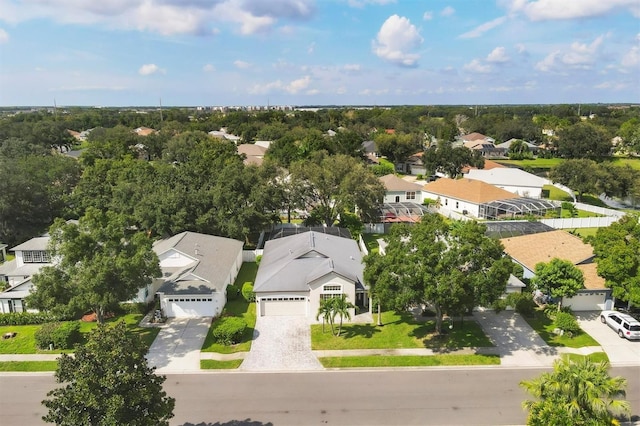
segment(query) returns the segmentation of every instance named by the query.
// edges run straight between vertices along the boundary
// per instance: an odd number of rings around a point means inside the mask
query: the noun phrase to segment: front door
[[[400,202],[400,196],[396,196],[395,198],[395,202],[398,203]]]

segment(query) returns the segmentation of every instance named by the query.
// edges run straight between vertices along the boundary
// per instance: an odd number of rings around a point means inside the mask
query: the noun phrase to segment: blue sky
[[[640,2],[636,0],[159,0],[0,0],[0,105],[62,105],[116,106],[161,104],[169,106],[256,105],[355,105],[640,102]]]

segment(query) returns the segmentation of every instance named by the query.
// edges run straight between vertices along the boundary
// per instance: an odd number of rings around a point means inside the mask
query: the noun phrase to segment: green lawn
[[[447,334],[440,336],[435,335],[435,321],[431,319],[424,321],[415,321],[412,315],[408,313],[401,314],[389,311],[382,314],[383,327],[379,327],[374,324],[343,324],[342,334],[338,337],[332,335],[329,326],[325,325],[325,332],[323,333],[321,324],[311,325],[312,350],[381,349],[414,348],[445,348],[449,349],[467,347],[489,347],[493,345],[475,321],[465,321],[463,325],[457,322],[452,330],[447,329],[448,321],[444,325]]]
[[[250,303],[245,301],[240,293],[236,299],[228,301],[223,310],[222,316],[239,316],[245,319],[247,325],[241,342],[235,345],[227,346],[214,342],[212,334],[212,329],[215,325],[215,320],[208,332],[202,347],[202,352],[216,352],[226,354],[238,352],[249,351],[251,346],[256,319],[256,308],[255,303]],[[234,285],[241,289],[243,282],[254,282],[258,267],[256,263],[246,262],[242,266]]]
[[[572,230],[571,229],[572,233],[579,235],[583,239],[588,236],[595,236],[599,228],[577,228]]]
[[[237,369],[241,364],[243,360],[239,359],[240,360],[229,360],[225,361],[209,360],[200,360],[200,369]]]
[[[549,346],[560,346],[576,348],[591,346],[599,346],[601,345],[589,335],[587,333],[581,332],[571,337],[564,335],[557,335],[552,331],[556,328],[552,320],[540,311],[536,311],[533,317],[526,316],[522,316]]]
[[[571,195],[552,185],[544,185],[543,187],[543,191],[548,191],[549,193],[549,197],[547,197],[551,200],[566,201],[572,201]]]
[[[5,372],[32,372],[55,371],[57,367],[58,363],[57,361],[8,361],[6,362],[0,362],[0,371]]]
[[[368,367],[398,367],[421,366],[441,366],[464,365],[500,365],[500,358],[496,355],[443,355],[421,356],[382,356],[361,356],[339,357],[324,357],[319,359],[323,366],[327,368],[345,368]]]
[[[368,250],[370,254],[377,253],[379,252],[379,244],[377,240],[380,238],[383,238],[384,234],[368,233],[363,233],[362,237]]]
[[[35,339],[35,331],[40,328],[40,325],[23,325],[21,326],[0,326],[0,334],[11,332],[17,332],[16,337],[9,339],[4,339],[0,340],[0,354],[23,354],[50,353],[73,352],[70,350],[40,350],[36,348]],[[109,319],[106,323],[114,323],[123,320],[127,326],[127,330],[139,336],[140,336],[149,347],[159,332],[159,328],[143,328],[138,325],[143,317],[143,314],[127,314],[122,316]],[[92,330],[97,327],[97,323],[93,322],[85,322],[79,321],[81,333],[86,336]]]
[[[602,362],[604,361],[609,362],[608,357],[605,352],[595,352],[589,355],[571,354],[563,354],[562,356],[567,358],[575,362],[584,358],[586,358],[592,362]]]

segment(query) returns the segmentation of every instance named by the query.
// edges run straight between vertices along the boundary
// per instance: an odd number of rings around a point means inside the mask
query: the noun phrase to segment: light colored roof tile
[[[515,194],[478,180],[465,179],[467,178],[455,180],[447,178],[442,178],[424,185],[423,190],[437,195],[449,197],[478,204],[486,203],[499,200],[518,198],[520,197]]]
[[[421,186],[405,180],[393,174],[389,174],[379,178],[379,180],[384,186],[387,191],[420,191]]]

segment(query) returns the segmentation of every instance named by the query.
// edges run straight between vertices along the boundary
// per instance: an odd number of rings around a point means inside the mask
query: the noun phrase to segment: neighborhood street
[[[524,424],[526,416],[520,404],[528,395],[517,385],[521,380],[539,376],[545,369],[473,368],[431,368],[388,371],[339,371],[296,373],[208,373],[166,376],[165,390],[177,400],[171,425],[264,426],[333,424],[331,425],[513,425]],[[39,419],[45,412],[40,402],[55,384],[52,375],[30,374],[0,374],[0,396],[3,426],[43,424]],[[636,421],[640,412],[640,367],[635,367],[612,368],[611,375],[622,375],[628,379],[627,397]]]

